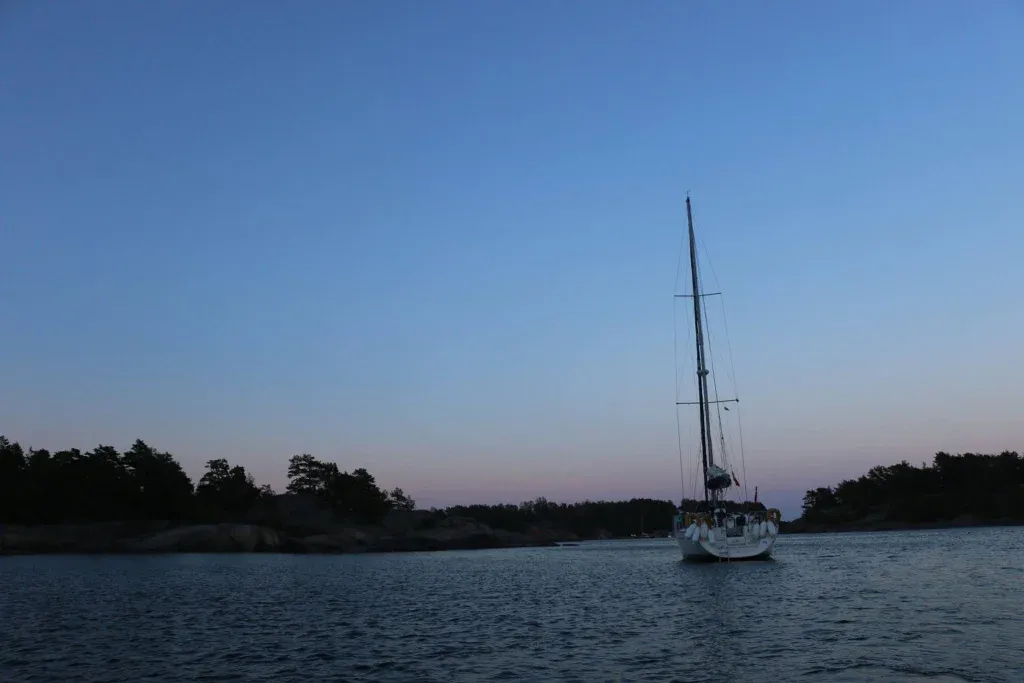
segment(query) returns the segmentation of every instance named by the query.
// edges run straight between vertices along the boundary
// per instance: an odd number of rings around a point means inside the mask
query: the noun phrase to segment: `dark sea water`
[[[0,558],[0,679],[3,683],[87,681],[671,681],[777,682],[788,681],[1024,681],[1024,527],[919,532],[779,537],[774,563],[683,564],[671,539],[598,542],[563,548],[362,556],[190,555],[127,557],[36,556]]]

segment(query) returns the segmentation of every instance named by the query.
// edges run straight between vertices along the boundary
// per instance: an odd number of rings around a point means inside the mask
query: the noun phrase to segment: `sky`
[[[33,2],[14,0],[0,4],[0,304],[5,329],[0,351],[0,433],[33,448],[129,447],[136,437],[174,454],[194,478],[209,458],[225,457],[282,491],[288,456],[305,451],[349,469],[366,466],[383,486],[400,486],[423,506],[479,502],[680,496],[693,460],[692,410],[673,403],[692,399],[692,382],[676,388],[677,357],[690,353],[677,264],[688,191],[692,199],[706,284],[713,274],[729,335],[713,338],[731,351],[742,418],[744,479],[766,501],[794,517],[804,490],[860,475],[873,465],[930,461],[935,452],[1024,450],[1024,306],[1024,5],[1013,1],[728,3],[522,0],[418,2],[127,0]]]

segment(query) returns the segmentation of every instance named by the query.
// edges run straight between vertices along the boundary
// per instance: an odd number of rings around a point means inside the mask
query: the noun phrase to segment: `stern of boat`
[[[766,520],[757,524],[753,524],[740,535],[735,535],[735,529],[728,529],[717,526],[708,526],[710,519],[702,515],[681,515],[676,518],[673,533],[679,545],[684,560],[714,560],[729,561],[770,559],[779,531],[778,523],[781,516],[777,510],[773,509],[768,512]]]

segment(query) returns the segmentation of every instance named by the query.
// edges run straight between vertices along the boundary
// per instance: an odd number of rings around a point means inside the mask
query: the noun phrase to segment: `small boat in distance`
[[[673,534],[679,544],[684,560],[732,560],[765,559],[770,557],[778,534],[781,515],[778,509],[769,509],[755,501],[740,501],[726,500],[729,488],[744,489],[729,464],[721,411],[730,409],[725,404],[740,402],[736,397],[721,399],[718,394],[717,381],[708,382],[708,375],[713,376],[713,360],[709,364],[708,347],[704,335],[707,325],[706,313],[702,305],[704,297],[719,296],[720,292],[706,293],[702,291],[690,197],[686,197],[689,246],[689,258],[692,290],[690,294],[675,294],[676,298],[692,298],[693,329],[695,336],[696,401],[679,401],[678,390],[676,403],[677,417],[681,406],[694,406],[698,408],[700,428],[700,461],[703,477],[703,501],[691,501],[688,506],[683,490],[684,506],[680,507],[673,523]],[[717,461],[712,430],[718,426],[720,448]],[[680,428],[680,463],[682,468],[682,432]],[[713,423],[712,405],[718,424]],[[742,435],[740,448],[742,457]]]

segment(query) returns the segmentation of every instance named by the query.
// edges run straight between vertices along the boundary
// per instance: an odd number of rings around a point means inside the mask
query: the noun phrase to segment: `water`
[[[366,556],[182,555],[133,557],[0,557],[0,680],[5,683],[73,681],[586,681],[772,681],[1024,681],[1024,527],[903,533],[782,536],[774,563],[683,564],[671,540],[597,542],[562,548]]]

